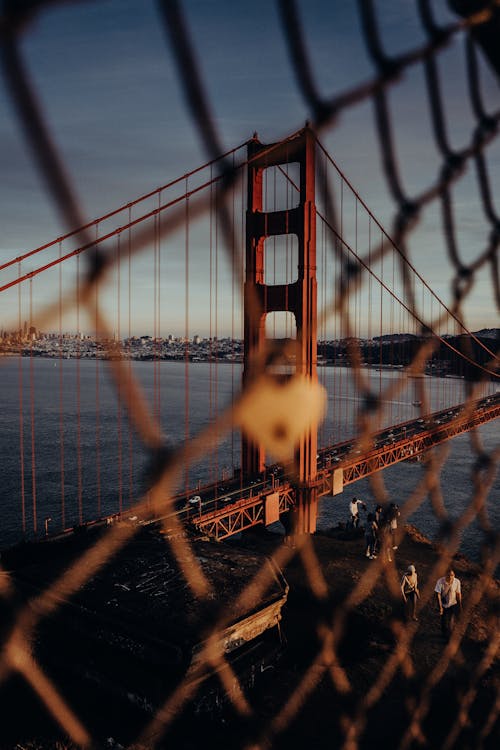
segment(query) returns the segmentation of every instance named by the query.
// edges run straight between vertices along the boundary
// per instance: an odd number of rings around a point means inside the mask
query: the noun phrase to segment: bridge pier
[[[303,533],[313,533],[316,531],[318,502],[318,494],[317,487],[297,487],[296,492],[296,505],[293,515],[293,532],[298,534]]]

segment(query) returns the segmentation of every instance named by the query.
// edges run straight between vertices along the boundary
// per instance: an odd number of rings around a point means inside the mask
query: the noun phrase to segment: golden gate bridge
[[[415,460],[437,445],[499,416],[500,400],[495,389],[498,359],[485,341],[472,334],[429,287],[390,238],[308,126],[277,144],[261,144],[257,136],[213,161],[57,239],[1,265],[3,310],[18,310],[3,332],[2,353],[19,358],[17,463],[19,474],[16,495],[22,538],[49,535],[64,533],[82,524],[128,516],[135,507],[141,523],[161,520],[167,529],[186,523],[193,531],[221,539],[256,525],[269,525],[281,519],[299,533],[315,531],[318,499],[340,495],[345,486],[401,461]],[[40,489],[44,468],[37,442],[35,361],[42,352],[54,359],[53,384],[60,397],[50,442],[57,447],[58,478],[48,499]],[[173,484],[138,497],[134,473],[134,442],[138,437],[152,457],[175,455],[181,468]],[[164,442],[173,427],[163,407],[168,391],[168,347],[172,348],[174,329],[184,368],[183,439],[175,447]],[[192,341],[198,328],[205,328],[209,383],[204,430],[194,433],[190,397],[196,369]],[[93,409],[95,413],[93,446],[83,443],[81,428],[82,392],[82,362],[90,355],[95,361]],[[117,387],[116,433],[103,436],[101,375],[108,370]],[[153,393],[145,394],[134,372],[137,345],[147,339]],[[103,463],[111,461],[119,468],[115,507],[102,506]],[[70,413],[64,392],[66,358],[76,360],[76,391]],[[195,485],[189,468],[204,453],[209,475]],[[231,368],[231,394],[219,394],[221,368]],[[427,383],[439,378],[439,398],[432,403]],[[72,454],[77,480],[71,497],[68,464]],[[242,371],[233,344],[243,337]],[[95,479],[87,483],[89,462],[94,465]],[[22,374],[22,360],[29,361],[29,373]],[[226,465],[229,438],[232,467]],[[328,341],[331,359],[324,357]]]

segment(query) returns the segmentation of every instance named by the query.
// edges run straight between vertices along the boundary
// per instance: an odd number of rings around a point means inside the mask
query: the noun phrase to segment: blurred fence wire
[[[499,252],[500,218],[489,172],[488,147],[499,137],[500,109],[493,109],[482,93],[481,70],[486,64],[500,80],[500,1],[449,0],[455,20],[443,24],[436,21],[435,2],[416,0],[413,5],[426,41],[395,55],[384,46],[376,1],[360,0],[357,4],[363,43],[372,66],[371,78],[354,82],[347,90],[322,93],[310,60],[313,43],[300,19],[308,3],[278,0],[280,26],[275,32],[284,36],[296,85],[304,104],[304,118],[319,138],[335,130],[340,114],[365,100],[372,104],[384,179],[394,205],[391,238],[378,249],[381,257],[395,244],[402,259],[406,305],[416,310],[407,262],[411,260],[408,241],[427,207],[436,204],[441,210],[444,245],[452,271],[453,304],[449,313],[461,320],[465,304],[480,274],[488,276],[500,310]],[[438,453],[427,463],[424,479],[403,505],[403,522],[428,492],[447,539],[428,578],[434,581],[445,571],[458,547],[459,532],[477,518],[484,532],[485,563],[465,601],[458,625],[440,657],[417,686],[411,656],[412,644],[418,633],[418,624],[393,623],[395,643],[379,673],[368,676],[364,690],[353,684],[341,649],[350,618],[369,598],[378,581],[384,581],[397,592],[398,585],[393,567],[381,559],[354,586],[340,606],[332,605],[324,572],[311,538],[298,537],[293,546],[278,545],[272,560],[283,571],[294,562],[302,564],[314,606],[310,618],[316,617],[317,650],[299,672],[280,709],[264,717],[255,717],[252,692],[239,682],[217,636],[230,624],[231,610],[225,605],[211,614],[209,631],[193,668],[168,693],[137,741],[137,746],[161,746],[177,717],[194,701],[211,675],[216,673],[240,723],[239,746],[249,749],[274,747],[299,720],[309,697],[329,678],[338,697],[339,748],[369,747],[368,716],[382,701],[389,686],[407,678],[409,720],[401,729],[397,747],[433,746],[425,730],[436,686],[444,685],[448,668],[462,661],[466,628],[475,608],[483,606],[486,645],[475,663],[469,665],[469,680],[461,692],[455,720],[444,727],[444,747],[483,747],[494,737],[500,703],[498,679],[488,683],[490,700],[481,725],[470,729],[468,713],[486,679],[490,680],[498,654],[498,624],[494,610],[497,593],[494,575],[500,552],[499,540],[484,514],[485,500],[494,479],[500,447],[487,454],[478,432],[471,434],[471,465],[475,489],[466,512],[452,523],[441,511],[439,481],[445,454]],[[135,526],[113,525],[100,540],[56,576],[49,587],[20,603],[13,578],[4,570],[0,576],[0,593],[8,616],[2,632],[0,679],[4,690],[16,678],[29,685],[63,734],[79,746],[90,747],[95,743],[74,694],[70,703],[62,688],[37,661],[34,645],[43,633],[44,623],[76,597],[80,589],[126,547],[136,532]],[[81,305],[93,306],[95,289],[116,262],[116,254],[96,241],[81,208],[23,57],[21,41],[28,25],[60,0],[2,0],[0,20],[2,67],[21,129],[67,231],[83,226],[76,237],[80,245],[95,246],[78,292]],[[243,261],[236,248],[233,219],[226,200],[241,171],[231,155],[218,159],[225,151],[180,0],[158,0],[159,11],[189,111],[209,160],[216,160],[221,189],[218,213],[228,257],[233,268],[241,269]],[[150,493],[133,506],[137,513],[160,516],[183,468],[203,454],[214,430],[231,430],[232,409],[252,409],[252,393],[241,392],[235,404],[189,442],[177,448],[164,446],[160,426],[123,358],[113,356],[114,377],[150,458]],[[400,173],[395,143],[399,123],[392,111],[390,93],[416,67],[424,73],[434,145],[441,160],[425,186],[413,194]],[[462,45],[469,102],[474,121],[467,140],[460,147],[452,146],[438,60],[445,50],[457,42]],[[474,169],[486,227],[482,250],[466,261],[459,249],[453,191],[468,169]],[[179,521],[169,535],[172,554],[200,607],[214,599],[214,589]],[[235,611],[245,602],[259,600],[271,584],[274,569],[263,565],[234,600]],[[320,310],[320,316],[341,315],[343,330],[352,330],[349,296],[354,286],[338,284],[340,293],[334,310]],[[161,224],[162,237],[174,232],[186,218],[181,205]],[[193,217],[209,210],[210,197],[192,198],[188,209]],[[422,372],[433,345],[429,339],[414,356],[414,365]],[[372,486],[375,499],[385,504],[389,498],[381,477],[374,477]],[[139,253],[153,238],[145,231],[134,236],[132,253]],[[325,185],[322,200],[336,216],[338,198]],[[104,341],[114,339],[104,314],[99,314],[99,331]],[[363,389],[359,354],[353,349],[350,360]],[[44,312],[46,321],[56,314],[60,301],[54,299]],[[421,605],[433,599],[431,585],[421,591]],[[359,273],[341,253],[346,276]],[[493,351],[488,370],[498,372],[498,355]],[[74,294],[69,293],[63,305],[74,305]],[[368,391],[365,398],[367,416],[371,409]],[[427,333],[430,323],[422,322],[422,334]]]

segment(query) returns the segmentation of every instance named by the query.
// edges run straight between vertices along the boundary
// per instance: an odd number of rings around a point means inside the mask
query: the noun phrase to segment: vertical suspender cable
[[[158,346],[158,395],[157,402],[158,424],[160,431],[162,422],[161,405],[161,374],[162,352],[162,338],[161,315],[161,214],[160,210],[161,204],[161,190],[158,194],[157,238],[157,308]]]
[[[118,477],[118,510],[121,515],[123,508],[122,459],[122,406],[121,389],[117,388],[117,429],[118,451],[117,461]],[[118,233],[117,238],[117,324],[114,345],[118,347],[121,343],[121,327],[120,323],[121,313],[121,233]]]
[[[415,385],[414,389],[415,399],[417,401],[422,400],[420,399],[421,393],[418,377],[419,373],[415,371],[414,380]],[[412,298],[415,306],[416,299],[417,283],[417,278],[415,274],[412,275],[414,281],[413,288]],[[413,315],[413,332],[416,338],[415,340],[417,341],[418,333],[419,335],[417,317]],[[412,356],[415,357],[415,351],[413,351]]]
[[[211,422],[213,418],[213,368],[214,364],[213,359],[214,354],[213,329],[213,317],[214,313],[213,294],[213,277],[214,259],[213,236],[214,189],[213,176],[213,169],[210,165],[210,188],[209,211],[209,381],[208,385],[209,391],[209,421]],[[212,461],[210,465],[209,480],[211,484],[214,480]]]
[[[21,495],[21,506],[22,526],[23,536],[26,532],[26,518],[25,495],[24,438],[24,415],[23,392],[23,367],[22,316],[21,293],[21,284],[18,284],[18,332],[19,354],[18,366],[19,384],[19,431],[20,441],[19,445],[20,451]],[[19,261],[18,275],[20,278],[22,274],[21,267],[21,263]]]
[[[64,410],[63,387],[63,340],[62,317],[62,263],[60,263],[58,268],[59,278],[59,307],[58,311],[59,323],[59,355],[58,359],[59,379],[59,432],[60,454],[61,497],[61,525],[62,529],[66,529],[65,496],[65,453],[64,430]],[[59,241],[59,258],[62,254],[62,243]]]
[[[273,211],[276,211],[276,202],[277,198],[276,187],[276,179],[277,167],[272,167],[272,200],[268,203],[272,203]],[[273,284],[276,284],[276,235],[272,235],[273,261]],[[273,338],[277,337],[276,319],[277,317],[275,312],[273,315]],[[264,275],[266,272],[266,265],[267,267],[266,258],[266,249],[267,239],[264,243]],[[285,336],[287,335],[286,324],[285,325],[285,330],[283,334]],[[266,216],[267,214],[267,209],[270,204],[266,204]],[[270,170],[266,170],[266,176],[267,177]],[[266,286],[268,281],[265,278]],[[286,271],[286,263],[285,265],[285,273]]]
[[[447,389],[451,392],[453,392],[453,387],[455,378],[444,378],[438,374],[437,385],[436,389],[439,395],[439,398],[442,398],[444,390]],[[453,336],[456,332],[456,325],[453,321],[451,324],[452,328],[450,331],[449,327],[450,323],[448,321],[447,326],[447,332],[448,336]],[[453,373],[453,362],[450,357],[450,363],[449,374],[452,375]]]
[[[368,274],[368,302],[367,309],[368,307],[367,324],[367,337],[369,357],[368,365],[370,374],[372,371],[373,362],[372,349],[372,275]],[[368,264],[371,269],[372,267],[371,252],[371,218],[369,214],[368,219]],[[370,376],[370,384],[369,382],[370,391],[372,386]]]
[[[408,366],[412,361],[413,353],[412,330],[412,316],[409,311],[407,311],[406,320],[406,329],[408,332],[408,343],[405,360]],[[417,405],[418,398],[417,393],[417,389],[413,382],[415,382],[413,377],[411,377],[408,383],[407,396],[410,403]],[[407,418],[407,419],[411,416],[413,419],[414,411],[415,410],[411,409]]]
[[[153,273],[152,283],[153,291],[152,295],[153,315],[153,339],[152,343],[153,361],[153,395],[152,412],[158,422],[157,391],[158,393],[157,374],[158,374],[157,367],[158,354],[157,349],[158,334],[157,325],[157,239],[157,227],[158,215],[153,215]]]
[[[379,398],[382,398],[382,376],[383,354],[383,344],[382,340],[383,328],[383,287],[380,283],[380,304],[379,327]],[[379,429],[386,425],[386,419],[385,406],[381,412],[381,423],[379,423]],[[381,267],[380,276],[382,280],[383,278],[384,255],[382,251],[381,256]],[[381,247],[383,247],[384,238],[381,230]]]
[[[400,305],[401,314],[400,317],[400,331],[404,336],[401,346],[401,363],[404,367],[410,359],[408,359],[409,349],[409,342],[408,311]],[[401,400],[405,401],[408,397],[408,381],[406,381],[403,393],[404,398]],[[402,405],[403,415],[403,422],[409,418],[405,404]],[[402,279],[401,294],[403,298],[404,295],[404,279]]]
[[[338,397],[337,388],[338,377],[337,373],[338,349],[338,315],[337,304],[339,255],[338,251],[339,243],[337,236],[330,233],[329,236],[333,245],[332,249],[334,261],[333,272],[333,307],[334,311],[333,330],[333,345],[332,354],[333,358],[332,393],[332,409],[333,431],[330,437],[330,442],[334,443],[338,442],[338,405],[337,401]],[[331,217],[327,216],[329,223]]]
[[[408,311],[401,306],[402,310],[400,331],[404,334],[404,339],[402,344],[401,357],[402,357],[401,364],[406,365],[409,360],[409,325]],[[403,410],[404,422],[408,419],[407,411],[405,406],[402,406]],[[401,294],[403,298],[404,296],[405,284],[404,279],[402,279]],[[408,384],[406,381],[404,394],[406,400],[408,397]]]
[[[343,282],[344,278],[344,255],[345,251],[344,244],[344,226],[343,228],[344,212],[343,179],[341,176],[340,185],[340,254],[339,282],[338,287],[342,294],[345,294],[344,286]],[[342,386],[343,388],[343,365],[346,363],[343,357],[342,365],[339,369],[338,378],[338,392],[339,400],[338,409],[340,418],[339,421],[342,436],[346,434],[347,426],[345,420],[346,407],[343,401]],[[343,312],[343,300],[342,302],[342,308],[339,308],[340,315],[339,338],[339,348],[345,356],[345,347],[344,343],[345,339]],[[347,393],[344,398],[347,399]]]
[[[352,281],[350,271],[350,265],[352,252],[350,246],[347,249],[347,262],[344,270],[347,292],[346,308],[345,319],[348,325],[345,330],[347,334],[352,335],[352,317],[351,307],[353,298],[352,291]],[[353,420],[352,418],[354,410],[354,386],[352,376],[345,378],[345,387],[348,397],[345,402],[346,409],[345,418],[351,437],[353,434]],[[348,350],[349,342],[346,339],[346,354]],[[349,360],[349,371],[352,367],[352,364]]]
[[[390,319],[391,341],[391,353],[389,361],[391,365],[394,363],[395,355],[395,305],[394,298],[390,297]],[[394,403],[394,395],[391,399],[391,425],[397,421],[397,412],[398,408],[397,403]],[[392,290],[395,291],[395,254],[393,250],[391,254],[392,260]],[[393,373],[394,375],[394,368]]]
[[[29,285],[29,318],[30,322],[28,332],[30,344],[30,394],[31,416],[31,463],[32,485],[33,532],[37,534],[37,507],[36,484],[35,425],[35,404],[34,381],[33,344],[33,328],[32,291],[32,278],[30,278]]]
[[[360,307],[359,303],[360,285],[356,274],[354,284],[354,336],[356,348],[361,348],[360,341],[359,319],[360,315]],[[355,254],[359,256],[358,239],[358,198],[355,194],[355,241],[354,239]],[[359,405],[361,394],[360,388],[356,387],[355,398],[354,402],[356,419],[359,412]],[[356,383],[355,379],[352,380],[353,384]],[[352,262],[356,262],[355,257]]]
[[[82,471],[81,434],[81,386],[80,355],[81,351],[80,344],[81,331],[80,330],[80,256],[77,255],[76,263],[77,263],[76,295],[77,299],[77,314],[76,318],[77,324],[77,342],[76,351],[77,359],[76,363],[77,403],[77,470],[78,492],[78,520],[80,525],[83,522]]]
[[[235,203],[236,199],[235,192],[235,186],[232,187],[231,194],[231,225],[232,229],[231,236],[232,240],[231,255],[231,333],[231,403],[234,404],[235,392],[235,299],[236,265],[235,228]],[[234,425],[232,425],[231,434],[231,475],[234,475],[235,455],[235,434]],[[235,155],[233,152],[232,159],[232,165],[233,173],[235,170]]]
[[[324,329],[326,316],[320,314],[326,310],[325,297],[325,265],[324,242],[325,230],[324,221],[321,224],[321,236],[318,241],[317,268],[320,269],[318,284],[317,310],[321,316],[321,323],[318,327],[318,337],[317,357],[324,357],[325,347],[325,340]],[[325,444],[324,435],[325,423],[323,422],[318,429],[318,447],[323,447]],[[323,387],[326,387],[325,380],[325,369],[321,367],[318,371],[318,379]],[[317,238],[319,237],[318,226],[317,228]]]
[[[338,442],[339,437],[338,424],[338,371],[338,362],[339,346],[338,342],[339,338],[339,328],[338,324],[339,316],[337,306],[337,299],[339,287],[338,281],[339,267],[339,242],[338,238],[335,234],[331,239],[333,243],[334,261],[333,292],[335,296],[333,301],[335,313],[333,327],[333,336],[334,340],[333,353],[334,366],[333,371],[332,396],[332,414],[334,425],[334,432],[332,438],[332,442]]]
[[[98,297],[99,284],[97,280],[94,286],[95,297],[94,300],[95,326],[96,349],[95,370],[95,387],[96,407],[95,430],[96,471],[96,493],[97,517],[100,518],[102,513],[101,478],[100,430],[100,365],[99,361],[100,335],[98,323],[99,302]],[[98,248],[97,242],[98,238],[98,224],[96,224],[96,241],[95,254],[97,260]]]
[[[184,402],[185,412],[184,420],[185,428],[185,442],[188,443],[190,434],[189,413],[189,315],[189,207],[188,184],[188,176],[186,176],[185,195],[186,193],[185,204],[185,357],[184,388],[185,398]],[[186,464],[185,471],[185,490],[187,493],[189,486],[189,474],[188,467]]]
[[[242,179],[241,184],[241,189],[240,202],[241,206],[240,229],[240,247],[245,248],[246,222],[246,216],[245,212],[246,206],[246,196],[245,187],[248,183],[248,165],[245,169],[245,179]],[[244,317],[244,292],[240,296],[240,308],[239,312],[240,322],[240,336],[244,327],[243,323]],[[240,480],[240,487],[243,488],[242,456],[241,438],[240,436],[240,450],[239,454],[240,458],[240,470],[239,474]],[[245,273],[246,269],[242,266],[241,271],[243,275],[239,280],[242,290],[244,289],[245,279]],[[241,382],[242,375],[240,369],[240,384]],[[244,255],[246,265],[246,252]]]
[[[159,411],[158,407],[159,393],[159,386],[158,382],[159,370],[159,353],[158,349],[159,345],[158,312],[158,220],[158,214],[153,217],[153,252],[154,256],[153,285],[154,326],[153,360],[154,376],[154,405],[153,412],[159,425]]]
[[[328,290],[328,257],[328,236],[326,223],[322,222],[322,251],[323,265],[322,302],[321,306],[322,316],[322,338],[324,342],[323,353],[324,360],[326,365],[327,353],[326,341],[328,337],[327,320],[329,307]],[[328,416],[322,428],[322,443],[324,446],[328,445],[328,437],[327,433],[328,427]],[[323,196],[328,195],[328,177],[325,159],[325,165],[323,169],[324,183]],[[327,379],[328,369],[325,365],[322,369],[322,383],[326,390],[328,386]],[[326,211],[328,211],[328,205],[325,205]],[[327,222],[330,217],[326,214]]]
[[[455,388],[459,378],[447,378],[439,377],[438,383],[441,383],[441,393],[440,398],[443,398],[446,389],[451,393],[455,393]],[[458,368],[453,367],[453,356],[452,354],[451,365],[451,370],[450,374],[451,376],[456,368],[458,376]],[[453,327],[453,334],[457,335],[457,328],[456,323],[452,323]]]
[[[131,251],[132,243],[130,222],[131,224],[131,206],[128,207],[128,221],[129,225],[127,239],[128,286],[128,358],[127,365],[129,382],[132,376],[131,341],[132,332],[131,329],[132,309],[131,300]],[[130,402],[127,406],[128,416],[128,449],[129,489],[129,507],[133,502],[133,438],[131,412],[131,406]]]
[[[215,417],[217,418],[218,411],[219,367],[219,355],[220,351],[219,334],[219,301],[218,297],[219,277],[219,246],[218,242],[219,226],[219,202],[220,198],[218,184],[218,182],[215,188],[215,332],[217,343],[215,370],[215,385],[214,395]],[[215,455],[214,468],[216,481],[219,483],[219,461],[218,440],[215,441],[214,447]]]

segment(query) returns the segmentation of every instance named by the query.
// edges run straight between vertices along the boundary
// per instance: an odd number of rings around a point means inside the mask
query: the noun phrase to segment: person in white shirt
[[[360,505],[363,510],[367,511],[366,510],[366,505],[363,501],[356,497],[353,497],[349,504],[350,516],[350,523],[353,528],[357,528],[359,524],[359,511]]]
[[[441,621],[441,627],[442,633],[445,638],[449,638],[454,626],[457,614],[462,607],[461,581],[455,577],[455,572],[451,568],[447,570],[446,575],[437,581],[435,588]]]

